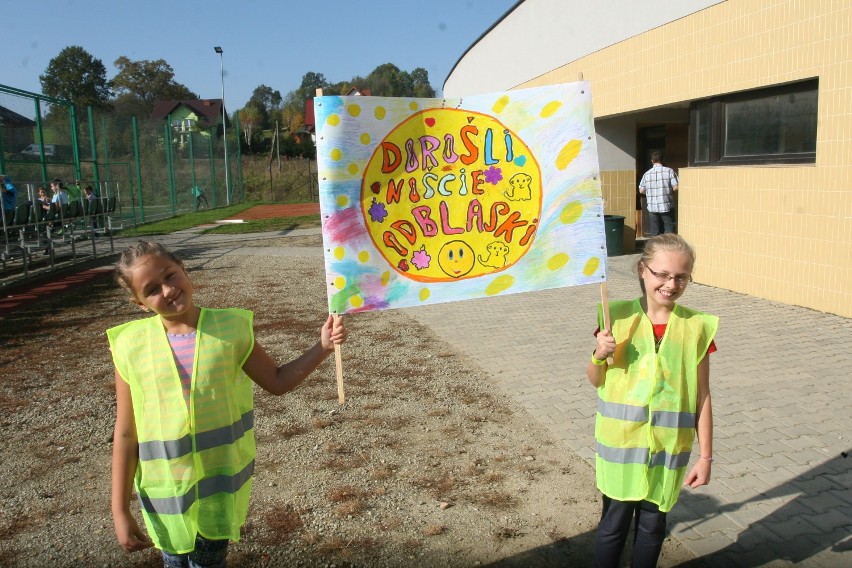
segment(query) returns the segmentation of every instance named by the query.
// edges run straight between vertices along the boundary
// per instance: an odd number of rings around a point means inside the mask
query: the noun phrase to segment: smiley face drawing
[[[465,241],[454,240],[447,243],[442,247],[438,256],[439,266],[444,273],[453,278],[458,278],[466,275],[473,269],[476,260],[474,251]]]

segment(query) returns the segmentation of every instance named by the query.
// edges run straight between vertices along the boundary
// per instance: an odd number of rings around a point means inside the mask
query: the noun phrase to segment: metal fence
[[[8,176],[18,191],[18,201],[27,200],[35,202],[39,187],[48,187],[51,180],[60,179],[71,189],[72,197],[81,198],[76,189],[91,185],[98,197],[115,199],[114,227],[130,226],[191,211],[200,205],[214,207],[245,201],[239,145],[235,137],[239,130],[239,124],[229,125],[227,154],[219,125],[201,127],[202,121],[174,120],[170,115],[164,120],[155,120],[148,116],[136,116],[132,107],[116,106],[109,110],[77,109],[70,102],[0,85],[0,171]],[[196,198],[200,189],[205,199]]]

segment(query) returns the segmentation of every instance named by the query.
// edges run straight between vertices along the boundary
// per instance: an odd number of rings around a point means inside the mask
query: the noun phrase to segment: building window
[[[690,115],[690,166],[780,163],[815,163],[816,149],[818,85],[817,79],[801,83],[734,94],[692,103]]]

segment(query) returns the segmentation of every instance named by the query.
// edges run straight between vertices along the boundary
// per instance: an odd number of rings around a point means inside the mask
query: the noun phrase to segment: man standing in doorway
[[[645,195],[647,199],[647,209],[649,214],[650,236],[654,236],[664,233],[675,233],[674,206],[674,193],[678,188],[678,181],[677,174],[670,168],[662,165],[662,152],[654,151],[651,155],[652,167],[643,176],[639,185],[639,192]]]

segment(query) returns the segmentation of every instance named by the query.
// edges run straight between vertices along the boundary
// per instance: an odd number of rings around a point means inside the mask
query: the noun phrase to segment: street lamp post
[[[220,72],[221,78],[222,100],[223,130],[224,155],[225,165],[226,200],[227,205],[231,205],[231,192],[229,180],[229,171],[228,150],[227,141],[226,118],[224,76],[223,51],[220,46],[215,46],[214,51],[220,55]]]

